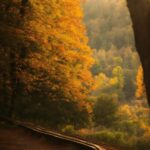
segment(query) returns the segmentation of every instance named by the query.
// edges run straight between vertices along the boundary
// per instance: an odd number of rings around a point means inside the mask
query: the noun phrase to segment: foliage
[[[120,1],[114,0],[85,0],[83,4],[84,16],[80,4],[80,0],[73,1],[69,0],[46,0],[42,1],[38,0],[28,0],[24,1],[16,0],[1,0],[0,7],[0,71],[0,114],[19,119],[30,121],[50,127],[60,129],[64,132],[72,135],[76,134],[78,129],[85,128],[80,133],[87,138],[108,143],[111,145],[116,145],[125,149],[149,149],[150,134],[149,121],[149,110],[145,102],[145,91],[143,81],[143,73],[138,56],[134,49],[134,41],[130,18],[125,4],[125,0]],[[142,98],[143,101],[135,100],[135,92],[137,98]],[[88,40],[87,36],[89,37],[89,44],[93,50],[88,46]],[[87,35],[86,34],[85,24],[87,28]],[[92,130],[86,127],[92,127]]]
[[[100,142],[106,143],[112,146],[119,147],[117,148],[129,149],[127,150],[131,149],[133,150],[136,143],[134,137],[132,136],[133,137],[128,137],[126,133],[124,132],[117,131],[108,129],[103,129],[103,130],[95,132],[96,133],[92,133],[83,135],[81,135],[85,138],[89,140],[91,140],[99,143]]]
[[[93,110],[94,120],[96,124],[97,125],[101,125],[109,127],[113,125],[112,124],[116,121],[117,117],[116,115],[118,107],[117,102],[110,96],[105,95],[101,95],[97,100],[94,106]]]
[[[12,1],[8,0],[6,1],[2,1],[0,5],[1,12],[0,13],[1,23],[0,32],[0,66],[2,71],[0,77],[0,88],[3,92],[0,96],[1,98],[0,103],[3,109],[1,109],[1,113],[9,115],[12,117],[16,117],[33,118],[45,121],[54,118],[58,118],[54,121],[54,125],[58,123],[62,124],[70,122],[78,126],[85,124],[88,117],[88,106],[86,99],[92,89],[94,82],[90,69],[93,63],[92,52],[90,48],[87,44],[88,41],[84,25],[82,21],[83,16],[79,0],[75,1],[66,0],[60,1],[54,0],[50,1],[48,0],[42,1],[38,0],[36,1],[32,0],[20,3],[19,0]],[[77,121],[74,123],[79,113],[83,114],[84,117],[79,117]],[[68,109],[69,105],[74,110]],[[68,117],[68,119],[64,119],[64,117]]]
[[[147,127],[147,128],[144,135],[138,139],[137,144],[137,149],[140,150],[144,150],[142,149],[146,150],[150,149],[150,127]]]
[[[62,130],[63,133],[71,135],[75,135],[76,131],[74,128],[74,126],[70,125],[66,125]]]
[[[138,104],[133,104],[132,106],[127,104],[125,104],[120,106],[119,105],[116,116],[117,116],[117,120],[110,126],[103,125],[101,124],[97,124],[97,126],[85,132],[79,132],[82,137],[84,138],[92,141],[99,144],[99,143],[103,142],[113,146],[117,147],[121,149],[130,150],[140,150],[142,149],[147,150],[149,147],[149,138],[150,132],[149,121],[143,120],[143,118],[149,118],[145,116],[150,114],[147,113],[149,112],[144,112],[145,107],[141,106],[138,106]],[[140,110],[140,114],[139,112]]]
[[[145,96],[145,89],[143,75],[143,69],[141,65],[140,65],[137,72],[136,81],[137,85],[136,96],[137,98],[141,98]]]
[[[97,85],[97,89],[91,93],[98,97],[98,93],[102,93],[117,94],[119,101],[124,102],[129,102],[135,97],[136,83],[135,81],[137,69],[140,63],[137,52],[135,52],[134,39],[132,28],[132,24],[131,22],[129,13],[127,9],[125,0],[119,2],[115,0],[86,0],[83,4],[84,11],[85,15],[84,20],[87,28],[89,40],[89,45],[93,48],[95,48],[94,53],[94,57],[96,61],[92,68],[92,72],[96,77],[96,81],[101,80],[98,79],[100,74],[104,74],[110,84],[106,83],[106,80],[104,81],[105,83],[103,86]],[[121,66],[122,72],[119,78],[113,75],[113,71],[117,66]]]
[[[129,13],[126,6],[126,1],[124,0],[119,1],[115,0],[87,0],[84,4],[84,9],[85,15],[84,19],[86,24],[87,30],[88,31],[89,43],[91,47],[97,49],[101,49],[103,48],[107,50],[111,48],[113,45],[117,47],[117,49],[124,47],[134,46],[134,40],[131,22],[129,15]]]
[[[135,97],[136,83],[136,75],[137,69],[140,63],[139,60],[137,53],[130,48],[123,48],[122,50],[112,49],[108,50],[110,51],[102,50],[96,51],[94,52],[94,56],[96,60],[96,62],[92,68],[92,71],[95,76],[96,84],[96,89],[91,93],[96,96],[100,95],[99,94],[99,93],[116,94],[118,97],[119,101],[124,102],[129,102]]]

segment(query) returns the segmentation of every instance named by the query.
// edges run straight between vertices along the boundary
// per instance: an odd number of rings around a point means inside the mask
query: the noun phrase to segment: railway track
[[[105,149],[97,145],[80,139],[73,137],[68,136],[58,133],[51,131],[48,130],[39,126],[29,123],[19,121],[15,120],[7,119],[9,118],[0,117],[3,121],[6,121],[10,123],[20,127],[26,130],[44,137],[49,138],[56,141],[63,143],[66,143],[70,145],[74,145],[74,146],[78,147],[79,150],[105,150]]]

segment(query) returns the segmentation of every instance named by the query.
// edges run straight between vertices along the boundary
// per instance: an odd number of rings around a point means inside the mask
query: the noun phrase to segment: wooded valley
[[[0,5],[0,96],[0,115],[14,119],[18,119],[31,122],[72,135],[77,135],[87,139],[106,143],[123,149],[134,150],[149,150],[150,146],[150,131],[149,108],[146,99],[146,93],[143,78],[143,70],[135,46],[132,25],[130,17],[125,0],[77,0],[73,1],[69,0],[1,0]]]

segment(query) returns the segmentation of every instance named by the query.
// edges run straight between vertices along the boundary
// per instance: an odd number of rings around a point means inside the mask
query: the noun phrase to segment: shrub
[[[136,146],[137,140],[135,136],[131,136],[129,137],[127,133],[123,132],[116,131],[107,129],[100,131],[95,133],[83,135],[84,137],[85,138],[91,141],[93,141],[97,143],[104,142],[102,143],[107,143],[107,145],[110,145],[121,148],[125,150],[137,150],[137,144]]]
[[[148,130],[143,136],[138,138],[137,143],[137,149],[140,150],[150,150],[150,133]]]
[[[126,144],[126,140],[127,136],[126,134],[122,132],[118,132],[109,130],[105,129],[107,130],[100,131],[92,134],[88,134],[84,136],[88,139],[97,141],[111,144],[112,145],[124,145]]]
[[[102,125],[108,127],[112,126],[112,125],[117,119],[117,113],[118,107],[117,103],[113,98],[113,97],[105,95],[101,95],[97,100],[97,101],[94,106],[93,112],[94,118],[93,118],[96,125]]]
[[[71,135],[74,135],[76,132],[73,125],[66,125],[62,130],[63,133]]]
[[[130,120],[121,120],[123,121],[116,122],[116,124],[112,127],[115,129],[119,131],[121,131],[129,134],[130,135],[136,135],[140,132],[138,131],[141,131],[139,126],[138,122],[137,122]]]

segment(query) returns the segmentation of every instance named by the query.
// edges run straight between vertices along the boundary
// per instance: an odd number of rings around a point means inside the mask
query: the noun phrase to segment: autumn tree
[[[114,68],[113,69],[112,73],[114,77],[113,76],[112,83],[112,85],[114,81],[115,82],[118,89],[122,89],[124,86],[124,80],[123,71],[122,67],[118,66],[117,66]]]
[[[145,95],[145,89],[143,77],[143,69],[141,65],[140,65],[137,72],[136,81],[137,84],[136,95],[137,98],[143,98]]]
[[[4,69],[4,74],[8,72],[8,78],[9,82],[1,83],[7,85],[6,83],[9,83],[10,107],[10,114],[18,115],[29,118],[36,115],[41,119],[49,120],[53,120],[53,117],[64,118],[71,114],[70,109],[68,109],[68,105],[72,105],[76,108],[74,113],[81,112],[84,110],[88,113],[86,99],[93,85],[93,79],[89,69],[92,66],[93,62],[91,49],[87,45],[88,40],[86,36],[85,28],[82,22],[83,16],[79,0],[75,1],[66,0],[60,1],[55,0],[49,1],[50,0],[43,1],[37,0],[36,2],[31,0],[19,2],[19,0],[13,1],[8,0],[3,2],[0,6],[2,10],[0,14],[2,25],[0,29],[1,37],[1,54],[2,60],[1,64],[7,64],[8,61],[9,70]],[[70,123],[75,121],[75,115],[73,114],[68,121],[62,123]],[[49,112],[50,104],[55,108],[53,112]],[[60,109],[60,102],[65,105],[63,109]],[[61,113],[55,117],[57,111]],[[7,61],[4,57],[6,53]],[[50,113],[55,115],[49,115]]]

